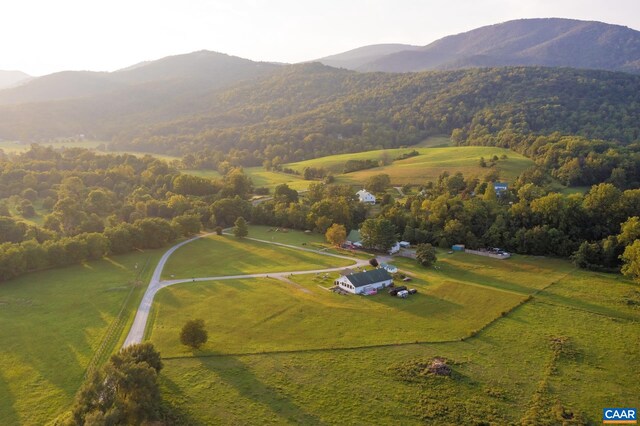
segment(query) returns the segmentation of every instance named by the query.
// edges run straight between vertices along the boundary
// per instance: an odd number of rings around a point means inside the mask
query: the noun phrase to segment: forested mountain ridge
[[[638,140],[640,132],[640,77],[621,73],[565,69],[525,68],[482,69],[408,74],[363,74],[324,67],[317,63],[288,67],[256,83],[242,85],[218,94],[209,111],[196,117],[184,117],[159,126],[131,129],[131,133],[123,132],[115,144],[121,148],[133,144],[136,148],[181,154],[198,149],[231,150],[246,150],[259,161],[279,156],[286,161],[300,160],[324,155],[414,144],[430,134],[469,133],[495,135],[506,128],[519,133],[549,134],[554,132],[615,141],[625,144]]]
[[[518,67],[397,74],[383,73],[359,73],[311,63],[282,67],[259,79],[242,82],[223,90],[180,96],[177,88],[167,82],[160,89],[141,85],[126,98],[113,93],[92,98],[0,108],[0,137],[7,139],[38,140],[81,133],[112,141],[115,148],[185,155],[206,151],[214,164],[225,159],[236,165],[280,164],[332,154],[411,145],[432,134],[452,134],[458,143],[509,146],[519,145],[524,137],[551,134],[575,135],[625,145],[637,142],[640,134],[640,76],[604,71],[529,67]]]
[[[352,68],[361,71],[409,72],[438,69],[455,69],[475,67],[516,66],[540,66],[614,70],[636,73],[640,73],[640,32],[626,27],[599,22],[554,18],[543,19],[520,19],[483,27],[459,34],[445,37],[421,48],[381,55],[367,63]]]
[[[19,104],[55,101],[82,98],[90,98],[103,95],[119,98],[135,97],[136,91],[143,90],[166,92],[166,86],[174,87],[177,95],[198,93],[215,89],[247,79],[255,78],[278,68],[278,65],[253,61],[220,53],[207,51],[199,51],[186,54],[166,57],[158,60],[145,62],[132,67],[112,72],[65,71],[36,78],[22,85],[0,91],[0,104]]]
[[[324,57],[316,60],[316,61],[326,65],[338,68],[343,68],[355,70],[382,57],[395,53],[411,50],[417,50],[422,47],[404,44],[375,44],[361,47],[337,54]]]

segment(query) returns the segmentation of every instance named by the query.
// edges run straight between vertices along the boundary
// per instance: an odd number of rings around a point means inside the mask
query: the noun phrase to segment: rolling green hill
[[[500,174],[500,178],[512,182],[522,171],[533,165],[532,161],[519,154],[504,148],[486,147],[463,147],[414,148],[367,151],[361,153],[336,155],[290,164],[286,167],[302,172],[306,167],[324,168],[336,175],[337,183],[364,184],[371,175],[383,173],[390,175],[392,184],[396,185],[413,184],[423,184],[429,181],[435,181],[440,174],[446,171],[452,174],[460,171],[466,176],[474,176],[482,177],[494,169],[479,167],[480,158],[490,159],[494,156],[500,157],[506,155],[506,159],[498,161],[495,168]],[[394,161],[389,165],[343,174],[344,166],[348,160],[371,160],[378,161],[385,157],[391,159],[415,150],[420,154],[406,159]],[[443,139],[439,138],[436,143],[442,143]],[[426,144],[434,144],[431,140]]]

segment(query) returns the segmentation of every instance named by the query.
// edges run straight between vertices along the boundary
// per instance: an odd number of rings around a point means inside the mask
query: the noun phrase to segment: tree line
[[[610,182],[596,184],[585,194],[564,195],[554,192],[543,169],[539,166],[526,171],[505,191],[497,194],[491,181],[495,176],[488,175],[483,180],[445,172],[435,181],[414,189],[404,202],[396,202],[385,190],[391,184],[387,175],[373,175],[365,187],[382,195],[380,213],[373,218],[369,207],[359,201],[352,186],[312,182],[304,196],[282,183],[273,190],[273,198],[253,206],[248,199],[256,189],[241,169],[231,167],[221,179],[209,179],[183,174],[157,158],[126,155],[98,155],[85,150],[75,149],[59,152],[35,145],[31,150],[10,161],[0,162],[0,241],[0,280],[7,280],[25,272],[76,263],[145,248],[159,248],[183,236],[192,235],[205,228],[231,227],[240,217],[253,223],[315,231],[324,235],[333,224],[343,225],[346,230],[363,229],[365,236],[373,235],[371,247],[384,250],[397,239],[443,247],[464,243],[468,248],[499,247],[518,253],[570,257],[581,267],[605,270],[619,270],[625,254],[632,257],[638,234],[636,217],[640,211],[640,189],[623,189]],[[38,207],[39,223],[29,222],[11,213],[25,198]]]
[[[232,225],[238,216],[249,217],[251,206],[247,199],[253,191],[252,182],[238,169],[232,169],[221,179],[208,179],[182,174],[164,162],[148,156],[140,158],[130,155],[99,155],[83,149],[71,149],[61,152],[35,145],[30,150],[8,161],[0,161],[0,281],[11,279],[25,272],[72,264],[101,258],[108,254],[122,254],[133,250],[162,247],[181,237],[199,233],[201,229]],[[31,214],[12,215],[12,209],[20,214],[25,201],[37,206]]]

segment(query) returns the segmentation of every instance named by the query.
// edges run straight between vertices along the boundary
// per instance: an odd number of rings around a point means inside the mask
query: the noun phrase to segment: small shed
[[[464,252],[465,250],[465,245],[460,244],[456,244],[452,246],[452,250],[455,251]]]

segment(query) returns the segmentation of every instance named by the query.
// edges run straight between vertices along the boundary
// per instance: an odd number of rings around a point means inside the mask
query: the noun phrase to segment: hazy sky
[[[145,60],[157,59],[165,56],[205,49],[257,60],[296,62],[314,59],[369,44],[393,42],[424,45],[446,35],[462,32],[481,26],[519,18],[544,17],[560,17],[600,21],[623,25],[640,30],[640,0],[298,0],[3,0],[0,4],[0,69],[25,71],[35,76],[67,69],[82,70],[114,70]]]

